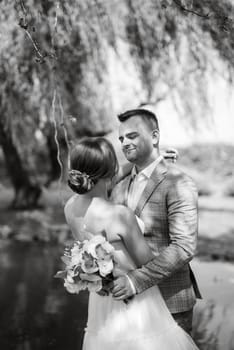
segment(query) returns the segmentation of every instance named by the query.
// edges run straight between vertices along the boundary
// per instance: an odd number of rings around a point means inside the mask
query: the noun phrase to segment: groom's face
[[[149,127],[140,116],[134,116],[121,123],[119,129],[119,139],[121,143],[122,150],[127,160],[137,165],[141,165],[149,159],[154,148],[153,145],[153,141],[152,132]]]

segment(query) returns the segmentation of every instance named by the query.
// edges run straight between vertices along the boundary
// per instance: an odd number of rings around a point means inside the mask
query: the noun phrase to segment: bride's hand
[[[170,148],[166,149],[166,150],[162,152],[162,156],[163,156],[165,160],[169,160],[174,163],[176,162],[179,156],[179,154],[177,150],[173,148]]]

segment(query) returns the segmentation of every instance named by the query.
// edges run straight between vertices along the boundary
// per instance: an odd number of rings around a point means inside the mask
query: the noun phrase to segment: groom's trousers
[[[193,308],[189,310],[184,312],[178,313],[171,314],[179,326],[184,329],[187,333],[191,335],[192,327],[193,312]]]

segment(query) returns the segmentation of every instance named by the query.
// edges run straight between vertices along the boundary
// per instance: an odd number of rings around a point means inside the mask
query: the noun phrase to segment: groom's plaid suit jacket
[[[196,299],[201,297],[195,278],[188,262],[193,258],[196,249],[197,239],[197,190],[191,178],[179,170],[174,166],[169,166],[162,160],[155,168],[136,207],[135,214],[141,218],[145,225],[145,237],[148,243],[155,255],[155,258],[141,268],[135,270],[128,273],[134,284],[138,294],[157,283],[171,313],[176,313],[186,311],[190,309],[194,306]],[[116,185],[112,194],[112,198],[115,203],[120,203],[126,205],[131,176],[129,175]]]

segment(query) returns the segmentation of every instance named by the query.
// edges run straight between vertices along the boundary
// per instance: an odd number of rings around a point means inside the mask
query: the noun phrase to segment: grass
[[[234,176],[234,156],[233,158],[234,147],[233,145],[217,144],[194,144],[194,145],[187,147],[179,149],[180,155],[179,159],[181,163],[188,166],[193,168],[199,172],[198,173],[215,175],[215,177],[226,178]]]
[[[198,245],[197,252],[198,250],[197,256],[201,258],[205,258],[207,260],[218,260],[223,261],[234,262],[234,229],[229,232],[229,234],[223,235],[219,237],[214,238],[210,238],[205,236],[199,236]]]
[[[199,194],[202,196],[209,196],[218,194],[222,196],[234,196],[234,146],[222,144],[193,144],[195,145],[179,149],[180,156],[178,162],[178,166],[182,166],[193,178],[197,185]]]

